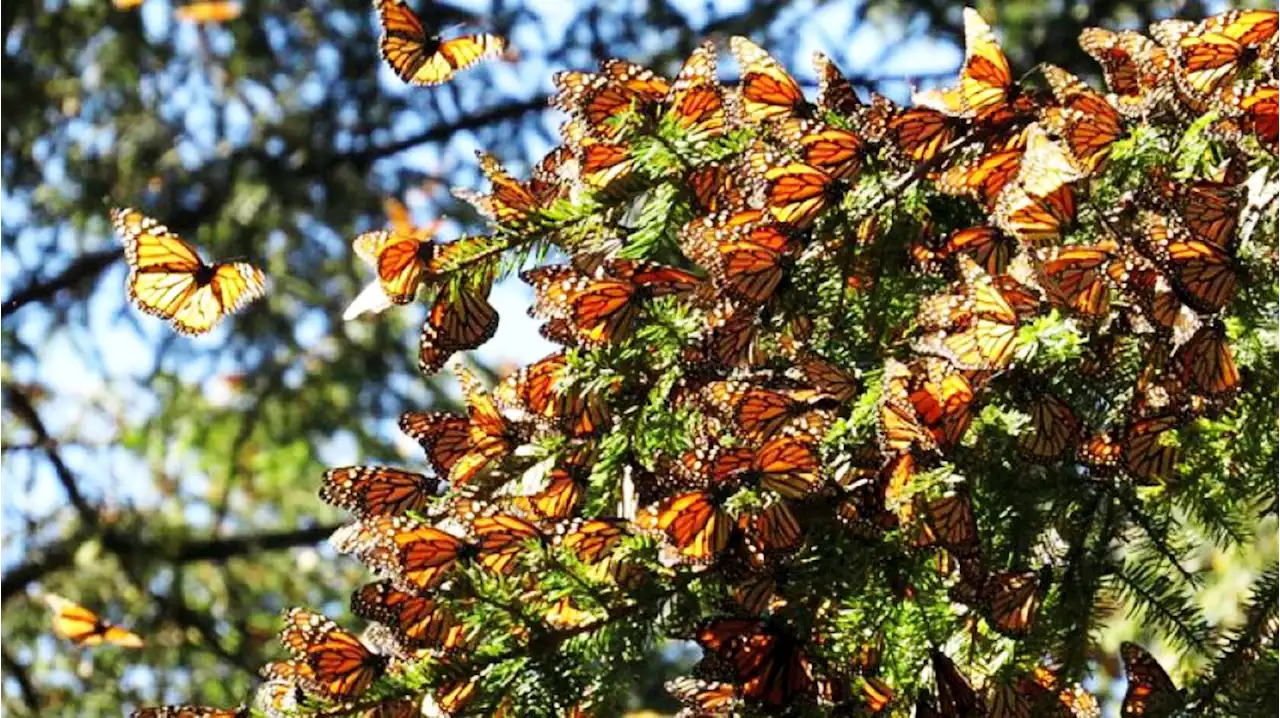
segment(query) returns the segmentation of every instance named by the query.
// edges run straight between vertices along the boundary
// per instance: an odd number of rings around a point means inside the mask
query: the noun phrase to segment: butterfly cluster
[[[1018,82],[993,32],[974,10],[965,10],[966,55],[956,86],[917,93],[905,108],[877,95],[864,102],[830,59],[816,56],[817,101],[766,51],[741,36],[728,41],[740,79],[721,83],[716,44],[700,45],[672,79],[621,59],[556,76],[555,106],[568,114],[560,144],[521,182],[487,154],[479,162],[493,189],[458,193],[492,223],[495,232],[442,244],[402,232],[368,234],[357,242],[390,302],[410,303],[424,284],[435,297],[420,343],[420,367],[428,376],[493,335],[497,319],[486,293],[499,274],[517,272],[535,291],[531,313],[561,349],[489,387],[456,362],[466,413],[407,412],[399,426],[426,454],[422,471],[383,466],[336,467],[325,476],[320,496],[357,519],[333,537],[334,548],[359,560],[377,577],[352,596],[351,612],[371,622],[364,641],[316,614],[294,609],[281,638],[294,658],[267,671],[268,710],[358,700],[382,675],[407,676],[395,698],[449,713],[513,711],[514,675],[502,662],[523,655],[547,656],[622,623],[653,641],[681,637],[702,647],[695,673],[667,684],[689,716],[795,712],[859,715],[914,709],[917,716],[1097,716],[1097,701],[1052,661],[1044,638],[1020,656],[1074,565],[1062,545],[1068,519],[1051,516],[1017,548],[994,538],[1010,512],[981,467],[1023,477],[1030,497],[1054,480],[1097,498],[1176,480],[1180,438],[1194,432],[1196,419],[1230,412],[1246,381],[1231,342],[1232,309],[1265,272],[1245,231],[1247,177],[1275,170],[1277,13],[1238,10],[1197,23],[1162,21],[1146,35],[1087,28],[1080,44],[1101,66],[1105,91],[1049,64]],[[1126,715],[1166,715],[1186,700],[1153,658],[1125,643]],[[955,652],[885,638],[909,621],[938,621],[999,661],[961,671]],[[1141,148],[1174,144],[1190,133],[1200,138],[1195,162],[1155,163]],[[581,715],[607,703],[589,669],[568,676],[583,699],[567,713]],[[843,601],[851,595],[892,607],[874,618]],[[526,259],[554,247],[565,260],[525,269]]]

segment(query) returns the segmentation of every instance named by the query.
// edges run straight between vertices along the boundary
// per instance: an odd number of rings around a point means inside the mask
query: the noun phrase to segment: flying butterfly
[[[240,16],[243,10],[241,3],[227,0],[197,0],[174,8],[173,14],[174,18],[180,21],[188,21],[198,23],[221,23],[236,19]]]
[[[464,70],[484,59],[501,55],[507,49],[504,38],[490,34],[467,35],[445,40],[439,36],[439,26],[427,25],[401,0],[376,0],[375,4],[381,29],[380,50],[382,57],[403,81],[416,86],[434,86],[449,81],[459,71]]]
[[[385,670],[387,662],[386,657],[372,653],[355,635],[347,631],[325,616],[300,608],[292,608],[285,615],[285,626],[280,635],[281,642],[297,660],[310,668],[311,672],[302,682],[305,687],[327,698],[338,699],[352,698],[364,693]]]
[[[799,640],[785,629],[767,620],[740,618],[724,618],[705,623],[694,635],[699,644],[727,667],[729,682],[739,686],[744,697],[776,709],[813,698],[816,688],[811,666]]]
[[[41,597],[53,612],[52,628],[56,635],[70,640],[78,645],[91,647],[107,644],[128,648],[141,648],[144,644],[142,637],[110,622],[82,606],[55,594],[46,593]]]
[[[1125,642],[1120,645],[1128,685],[1121,707],[1121,715],[1125,718],[1140,716],[1147,718],[1160,718],[1171,714],[1184,704],[1184,697],[1158,662],[1145,650],[1135,643]]]
[[[177,331],[186,335],[199,335],[210,331],[224,316],[238,311],[265,294],[265,278],[262,271],[244,262],[224,261],[206,264],[193,247],[157,221],[135,210],[115,208],[111,212],[114,229],[124,243],[125,255],[130,271],[128,283],[129,298],[144,312],[168,320]]]

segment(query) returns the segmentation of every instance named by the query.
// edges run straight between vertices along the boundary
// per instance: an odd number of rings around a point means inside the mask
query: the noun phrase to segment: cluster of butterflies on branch
[[[988,401],[1009,401],[1028,417],[1017,460],[1073,468],[1080,481],[1149,483],[1170,480],[1178,457],[1169,439],[1193,418],[1227,411],[1243,384],[1222,319],[1250,275],[1239,252],[1245,176],[1276,157],[1276,11],[1236,11],[1195,23],[1165,20],[1145,35],[1088,28],[1081,46],[1102,65],[1107,91],[1097,91],[1061,68],[1042,66],[1046,91],[1019,84],[993,33],[975,11],[965,10],[966,58],[955,88],[917,93],[910,108],[876,97],[864,104],[834,64],[819,55],[816,104],[774,58],[744,37],[730,40],[741,80],[721,85],[714,43],[697,48],[673,80],[622,60],[555,76],[565,140],[519,182],[488,154],[480,162],[493,187],[488,194],[462,193],[494,224],[494,233],[437,245],[427,232],[378,231],[356,239],[356,251],[377,269],[377,291],[391,304],[410,304],[425,285],[432,297],[418,358],[428,376],[493,336],[498,316],[486,299],[491,282],[539,249],[557,247],[569,260],[524,271],[545,336],[565,348],[508,376],[491,390],[455,361],[467,412],[409,412],[399,426],[424,448],[431,474],[384,466],[342,466],[326,473],[320,497],[357,518],[331,541],[378,576],[352,596],[351,612],[371,622],[362,638],[308,609],[289,610],[281,639],[292,658],[266,666],[256,706],[272,715],[302,710],[391,715],[517,710],[492,669],[509,655],[474,649],[494,640],[535,654],[638,616],[703,647],[695,675],[668,684],[690,716],[814,709],[847,716],[914,708],[915,716],[1096,716],[1096,700],[1049,664],[975,684],[941,648],[923,651],[918,694],[903,698],[881,671],[883,639],[851,661],[831,656],[822,580],[803,577],[845,541],[937,557],[948,600],[968,607],[970,621],[1017,640],[1032,631],[1056,566],[1001,567],[986,557],[968,480],[921,488],[919,478],[956,459],[975,417]],[[1111,151],[1141,126],[1180,137],[1206,111],[1218,117],[1203,133],[1227,159],[1215,176],[1189,178],[1161,169],[1124,194],[1100,197],[1092,181],[1108,171]],[[1164,670],[1136,644],[1124,644],[1125,715],[1165,715],[1185,701]],[[1076,364],[1042,368],[1026,353],[1035,326],[1050,316],[1065,318],[1086,341]],[[916,308],[909,328],[880,327],[869,302],[888,302],[880,285],[894,272],[910,276]],[[727,588],[692,617],[660,619],[656,612],[695,582]],[[920,215],[907,243],[884,208],[922,187],[938,217]],[[434,688],[364,697],[379,678],[429,664]],[[241,267],[222,264],[198,290],[253,282]],[[544,590],[548,575],[577,575],[596,596]],[[133,248],[137,296],[165,286],[147,276],[147,250]],[[133,212],[116,216],[128,237],[164,235]],[[495,605],[485,586],[495,581],[518,590],[518,605]],[[507,613],[512,621],[481,626],[465,617],[482,607]],[[212,310],[174,311],[178,328],[197,326]],[[1064,371],[1084,371],[1091,385],[1060,392]],[[190,706],[143,710],[145,716],[203,715]],[[893,589],[898,602],[920,600],[907,581]],[[866,405],[870,431],[860,434],[851,415]],[[589,690],[572,715],[591,714]],[[414,78],[431,64],[396,66]]]

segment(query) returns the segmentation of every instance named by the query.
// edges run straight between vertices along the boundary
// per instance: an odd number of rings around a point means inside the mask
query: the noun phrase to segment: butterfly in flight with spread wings
[[[507,49],[504,38],[490,34],[472,34],[444,40],[439,35],[439,26],[426,24],[401,0],[377,0],[376,7],[381,28],[380,50],[383,58],[401,79],[410,84],[421,86],[432,86],[447,82],[457,73],[484,59],[500,55]],[[432,12],[439,12],[433,7]]]
[[[84,607],[60,596],[46,593],[42,597],[54,614],[52,625],[55,634],[68,639],[81,646],[94,646],[109,644],[127,648],[139,648],[143,646],[143,639],[138,635],[106,620]]]
[[[352,698],[365,692],[386,668],[387,658],[372,652],[353,634],[339,626],[329,618],[302,608],[292,608],[285,615],[285,626],[280,635],[281,642],[294,656],[296,660],[310,668],[310,675],[303,679],[303,686],[327,698],[342,699]]]
[[[262,271],[244,262],[222,261],[206,264],[193,247],[155,220],[135,210],[118,208],[110,211],[115,231],[122,239],[129,268],[128,291],[130,298],[143,312],[169,320],[175,329],[186,336],[207,333],[226,315],[238,311],[265,293],[265,278]]]

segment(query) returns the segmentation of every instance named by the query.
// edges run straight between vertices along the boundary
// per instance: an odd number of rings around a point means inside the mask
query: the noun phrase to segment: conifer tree
[[[462,195],[491,220],[492,232],[443,244],[392,235],[365,242],[372,261],[408,241],[419,270],[376,279],[390,297],[421,290],[431,309],[419,341],[422,370],[455,372],[466,400],[465,414],[406,413],[400,427],[425,449],[422,467],[337,466],[322,479],[321,497],[353,514],[331,543],[370,568],[369,584],[353,588],[351,611],[368,626],[339,625],[306,607],[289,610],[281,639],[292,659],[268,665],[252,708],[268,715],[618,715],[626,705],[630,675],[667,640],[692,641],[702,652],[695,667],[666,686],[688,715],[1096,716],[1098,700],[1081,686],[1099,659],[1098,624],[1120,610],[1200,668],[1175,680],[1138,644],[1123,644],[1127,715],[1253,715],[1275,699],[1276,567],[1259,576],[1235,626],[1216,626],[1204,613],[1186,556],[1194,539],[1225,547],[1247,541],[1259,515],[1275,515],[1277,439],[1276,12],[1231,12],[1197,24],[1169,20],[1142,34],[1087,28],[1080,45],[1102,65],[1104,89],[1048,64],[1019,79],[981,16],[966,10],[967,56],[955,88],[918,94],[910,107],[858,96],[831,61],[815,57],[821,88],[812,103],[780,63],[742,36],[728,41],[741,80],[720,84],[715,43],[699,46],[672,79],[621,60],[558,76],[556,105],[569,113],[560,144],[522,181],[481,154],[491,192]],[[485,298],[495,279],[518,273],[536,290],[531,311],[562,349],[487,387],[466,365],[465,353],[491,337],[497,317]]]

